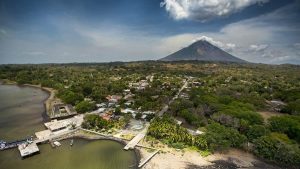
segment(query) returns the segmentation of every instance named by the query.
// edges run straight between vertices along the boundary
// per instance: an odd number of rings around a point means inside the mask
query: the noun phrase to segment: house
[[[144,113],[141,117],[141,119],[146,119],[147,115],[145,114]]]
[[[132,105],[135,101],[132,99],[128,99],[130,100],[126,100],[128,101],[123,104],[127,106],[128,106]]]
[[[137,113],[137,112],[131,109],[127,108],[128,109],[122,109],[121,112],[126,114],[131,113],[131,114],[136,113]]]
[[[52,132],[58,131],[63,129],[68,128],[66,127],[70,124],[65,121],[61,120],[59,121],[55,119],[56,120],[54,120],[50,122],[44,123],[45,127],[47,128]]]
[[[97,111],[98,113],[102,113],[105,112],[106,108],[98,108]]]
[[[193,84],[192,85],[197,87],[200,86],[201,86],[201,82],[195,81],[191,83]]]
[[[127,94],[131,92],[130,89],[124,89],[123,92]]]
[[[127,100],[133,100],[134,94],[128,94],[124,96],[124,99]]]
[[[116,104],[117,103],[111,102],[109,103],[108,104],[108,108],[114,107]]]
[[[105,98],[110,102],[115,103],[119,102],[120,99],[122,99],[122,96],[118,95],[109,95]]]
[[[151,82],[153,82],[154,76],[153,75],[149,75],[145,78]]]
[[[137,111],[127,108],[128,109],[122,109],[121,112],[127,114],[131,114],[133,117],[134,119],[137,113]]]
[[[176,123],[179,125],[183,124],[182,123],[182,121],[178,120],[175,119]]]
[[[133,103],[130,102],[125,102],[124,105],[129,106]]]
[[[203,134],[205,133],[199,130],[197,130],[187,129],[187,130],[190,134],[194,136]]]
[[[155,114],[157,112],[151,111],[145,111],[141,113],[147,115],[151,114]]]
[[[90,98],[84,98],[84,101],[92,102],[92,99]]]
[[[111,118],[113,116],[107,113],[104,113],[99,116],[101,117],[105,120],[109,121]]]
[[[96,104],[96,107],[99,108],[103,108],[107,107],[107,104],[105,103],[99,103],[101,104]]]

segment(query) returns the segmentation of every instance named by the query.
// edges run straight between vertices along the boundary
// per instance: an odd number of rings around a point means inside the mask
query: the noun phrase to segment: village
[[[34,135],[29,138],[24,139],[7,143],[3,141],[1,143],[1,150],[17,147],[20,152],[21,157],[24,158],[31,156],[39,152],[38,144],[49,142],[53,148],[61,146],[59,140],[66,138],[72,138],[72,136],[79,132],[84,132],[102,136],[106,138],[118,141],[125,141],[126,143],[124,150],[134,149],[137,146],[148,149],[153,149],[153,153],[140,161],[139,166],[140,168],[155,155],[160,151],[152,147],[141,145],[139,143],[146,135],[151,119],[157,116],[161,116],[168,110],[168,106],[176,99],[179,98],[188,99],[188,94],[184,90],[189,91],[190,87],[189,86],[188,79],[192,79],[192,77],[188,77],[182,81],[182,85],[173,97],[160,111],[146,110],[142,111],[142,106],[135,110],[132,105],[135,103],[134,95],[131,90],[142,91],[149,87],[153,81],[153,76],[146,76],[146,80],[141,80],[138,82],[129,82],[128,89],[124,89],[122,95],[108,95],[106,98],[107,102],[95,103],[91,98],[85,98],[83,99],[96,105],[95,110],[79,114],[71,104],[65,104],[59,99],[55,99],[51,98],[50,108],[48,113],[50,118],[49,122],[43,123],[46,129],[41,131],[35,132]],[[84,127],[85,117],[88,116],[96,116],[107,122],[123,122],[121,126],[113,126],[109,128],[94,128]],[[200,134],[203,132],[195,131],[190,129],[188,130],[191,134],[196,135]],[[181,125],[183,123],[179,120],[177,120],[177,124]],[[200,82],[192,82],[191,85],[196,85]],[[73,143],[73,140],[70,141],[70,147]],[[121,107],[121,101],[123,102]]]

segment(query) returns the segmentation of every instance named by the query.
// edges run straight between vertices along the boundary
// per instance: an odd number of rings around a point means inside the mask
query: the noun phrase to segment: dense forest
[[[159,111],[176,93],[185,80],[190,79],[189,85],[183,92],[184,96],[177,98],[169,107],[168,111],[162,118],[156,117],[152,120],[148,133],[149,138],[155,138],[171,146],[178,148],[194,146],[203,152],[225,151],[232,147],[244,149],[252,152],[259,157],[278,164],[298,168],[300,163],[300,67],[293,65],[234,64],[224,63],[194,62],[143,62],[90,64],[56,64],[34,65],[0,65],[0,78],[5,82],[15,81],[19,84],[34,84],[57,89],[57,96],[67,103],[74,105],[79,112],[91,111],[96,107],[83,99],[88,97],[98,103],[105,101],[105,96],[114,94],[123,95],[123,91],[128,88],[129,83],[146,80],[148,75],[153,75],[153,80],[148,87],[140,91],[131,90],[134,95],[135,102],[131,107],[137,109]],[[85,126],[97,126],[101,127],[113,125],[100,120],[94,116],[86,117],[89,122]],[[203,134],[197,135],[191,134],[188,129],[203,131]],[[177,124],[176,120],[184,121],[182,125]],[[124,101],[121,101],[121,108],[123,105]]]

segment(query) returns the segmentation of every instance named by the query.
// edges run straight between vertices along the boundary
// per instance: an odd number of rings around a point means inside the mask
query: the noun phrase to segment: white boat
[[[72,146],[74,142],[73,138],[70,142],[70,146]]]
[[[57,142],[59,141],[54,141],[53,144],[58,147],[61,146],[61,143]]]

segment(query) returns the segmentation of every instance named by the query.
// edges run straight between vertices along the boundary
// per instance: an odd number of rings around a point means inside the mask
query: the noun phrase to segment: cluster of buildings
[[[133,88],[137,90],[143,90],[150,85],[149,82],[153,82],[154,76],[152,75],[150,75],[146,77],[146,79],[141,80],[138,82],[130,82],[129,84],[129,88]]]

